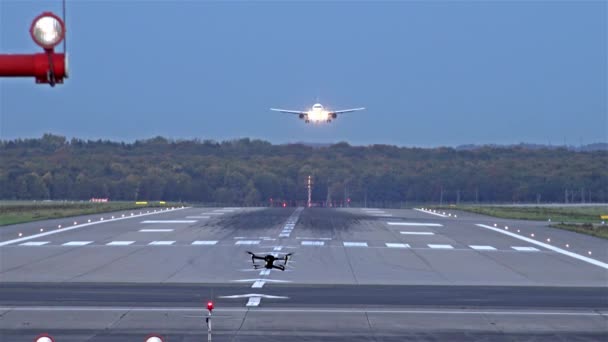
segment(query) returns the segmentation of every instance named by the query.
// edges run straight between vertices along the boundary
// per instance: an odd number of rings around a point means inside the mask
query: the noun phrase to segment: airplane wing
[[[303,114],[305,115],[309,113],[304,111],[288,110],[282,109],[270,108],[271,111],[275,111],[285,113],[300,115],[298,114]]]
[[[365,109],[364,107],[359,107],[361,108],[356,108],[341,110],[332,111],[329,113],[334,114],[339,114],[353,112],[362,110],[366,110]]]

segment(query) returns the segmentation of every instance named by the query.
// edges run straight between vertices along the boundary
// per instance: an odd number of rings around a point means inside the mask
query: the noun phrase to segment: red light
[[[286,203],[283,203],[283,207],[285,208],[286,207]]]
[[[214,305],[212,301],[208,301],[210,302],[207,302],[207,308],[210,312],[211,311],[214,309]]]

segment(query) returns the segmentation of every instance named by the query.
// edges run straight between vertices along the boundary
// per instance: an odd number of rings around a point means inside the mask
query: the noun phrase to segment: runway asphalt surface
[[[459,212],[433,213],[417,210],[294,208],[178,208],[161,212],[146,210],[29,223],[0,228],[0,341],[30,341],[38,333],[51,332],[57,341],[139,341],[150,332],[158,332],[172,341],[206,341],[204,302],[211,299],[215,301],[214,341],[400,341],[479,340],[497,341],[528,340],[597,341],[608,336],[608,249],[605,240],[547,227],[547,223],[506,220]],[[294,252],[285,271],[254,270],[246,251],[280,256]]]

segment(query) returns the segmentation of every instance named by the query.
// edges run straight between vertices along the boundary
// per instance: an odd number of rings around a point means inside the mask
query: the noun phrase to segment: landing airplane
[[[304,119],[306,123],[314,122],[312,123],[318,123],[325,122],[329,123],[332,119],[336,119],[338,114],[340,114],[363,110],[366,108],[356,108],[341,110],[332,111],[324,109],[323,105],[317,103],[308,111],[287,110],[272,108],[269,110],[285,113],[298,115],[300,119]]]
[[[270,269],[275,268],[284,271],[290,256],[293,254],[291,253],[285,254],[284,257],[276,257],[272,254],[268,254],[264,256],[259,256],[249,251],[246,252],[251,255],[252,262],[255,269],[262,268]],[[255,259],[264,260],[265,265],[259,265],[255,264]],[[283,265],[274,265],[274,261],[283,260]]]

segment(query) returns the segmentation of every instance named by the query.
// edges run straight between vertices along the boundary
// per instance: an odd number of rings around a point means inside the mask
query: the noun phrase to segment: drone
[[[246,252],[251,255],[252,262],[255,269],[263,268],[270,269],[275,268],[284,271],[288,262],[289,258],[293,253],[286,254],[282,257],[278,257],[271,254],[268,254],[264,256],[258,256],[252,252],[248,251]],[[259,265],[255,263],[256,259],[260,260],[264,260],[265,264],[263,265]],[[275,265],[274,262],[279,260],[283,260],[283,265]]]

